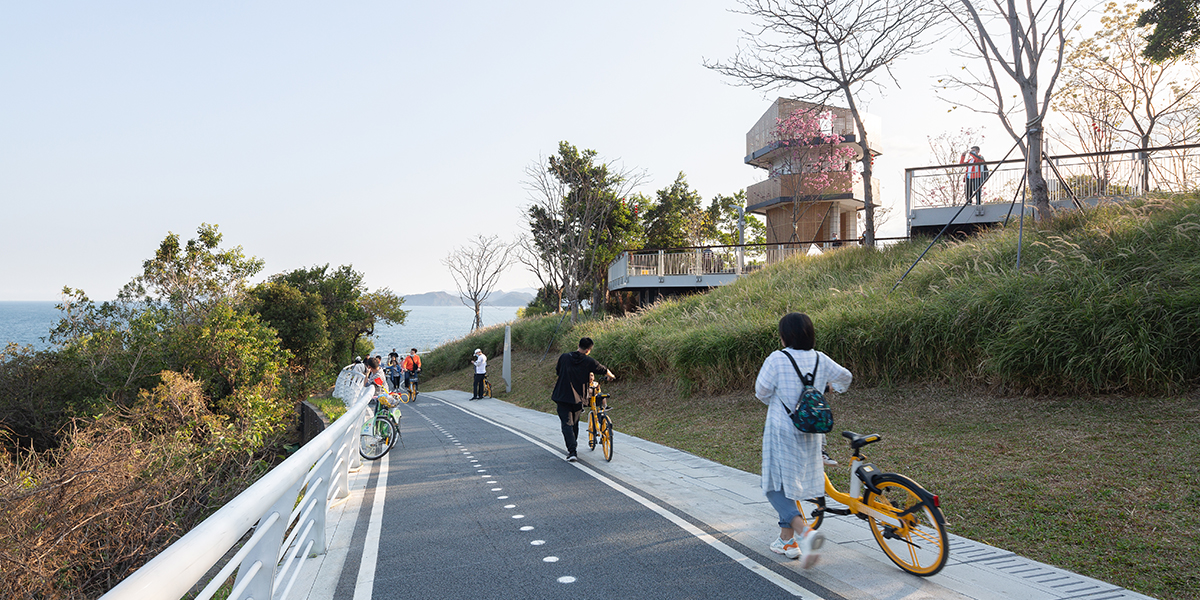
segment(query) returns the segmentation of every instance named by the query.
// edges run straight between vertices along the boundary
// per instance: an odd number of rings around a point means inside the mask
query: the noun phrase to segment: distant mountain
[[[504,293],[504,292],[493,294],[484,305],[511,307],[514,306],[522,307],[526,306],[534,300],[534,295],[528,293],[517,291]]]
[[[419,294],[405,296],[405,306],[459,306],[463,305],[458,295],[442,291]],[[528,305],[534,298],[533,294],[520,291],[507,292],[499,291],[493,293],[485,304],[487,306],[519,307]]]
[[[441,291],[404,296],[405,300],[404,305],[409,306],[452,306],[461,305],[460,297]]]

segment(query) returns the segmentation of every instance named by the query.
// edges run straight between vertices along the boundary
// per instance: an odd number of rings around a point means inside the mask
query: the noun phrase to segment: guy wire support
[[[889,291],[888,294],[892,293],[924,257],[928,252],[966,207],[970,205],[970,197],[968,196],[965,202],[943,228],[939,232],[925,249],[914,262]],[[998,163],[1003,163],[1019,145],[1022,139],[1026,137],[1028,130],[1022,137],[1015,142],[1014,145]],[[996,171],[992,170],[988,174],[980,184],[980,189]]]

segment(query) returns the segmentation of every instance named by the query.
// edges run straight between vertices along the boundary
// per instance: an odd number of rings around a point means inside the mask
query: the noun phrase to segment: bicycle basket
[[[381,404],[385,408],[392,408],[395,404],[398,399],[389,394],[381,394],[376,397],[376,401]]]

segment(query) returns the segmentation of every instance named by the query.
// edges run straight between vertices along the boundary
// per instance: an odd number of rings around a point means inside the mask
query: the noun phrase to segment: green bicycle
[[[376,406],[374,415],[363,424],[360,434],[360,455],[366,460],[376,460],[387,454],[401,437],[399,423],[401,415],[397,405],[405,401],[403,392],[393,392],[389,394],[381,394],[374,399]]]

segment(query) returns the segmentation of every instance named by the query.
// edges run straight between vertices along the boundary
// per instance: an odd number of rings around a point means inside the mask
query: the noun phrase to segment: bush
[[[0,558],[6,566],[0,572],[0,598],[81,599],[98,597],[263,474],[269,465],[248,449],[247,440],[228,419],[209,411],[200,383],[179,374],[163,372],[158,387],[142,393],[132,408],[116,409],[90,423],[78,422],[60,449],[47,453],[0,454]]]

